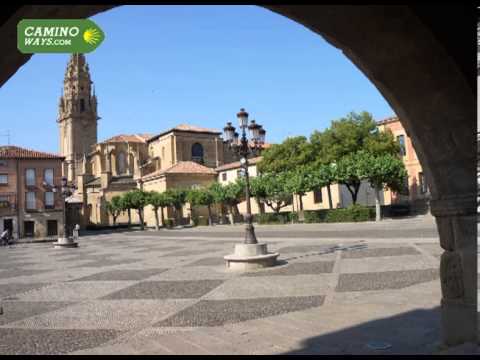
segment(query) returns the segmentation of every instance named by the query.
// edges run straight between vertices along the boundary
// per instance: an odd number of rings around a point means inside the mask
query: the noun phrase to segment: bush
[[[266,213],[264,214],[258,214],[254,216],[254,220],[259,224],[283,224],[287,222],[288,220],[288,215],[284,215],[281,213],[278,214],[274,213]]]
[[[172,219],[165,219],[165,227],[170,228],[172,228],[174,225],[174,220]]]
[[[194,219],[195,226],[208,226],[208,217],[203,216],[199,216],[195,218]]]
[[[317,223],[324,222],[326,214],[327,211],[322,210],[318,210],[316,211],[304,211],[304,222],[307,223]]]
[[[375,218],[375,210],[371,208],[365,206],[359,205],[352,205],[347,208],[329,210],[326,215],[325,220],[327,222],[358,222],[367,221],[371,220]]]

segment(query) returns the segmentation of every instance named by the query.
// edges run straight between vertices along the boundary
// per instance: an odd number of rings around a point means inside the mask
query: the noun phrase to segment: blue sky
[[[254,6],[186,6],[124,6],[91,17],[107,35],[104,42],[87,57],[98,98],[99,122],[98,137],[99,141],[117,134],[140,133],[158,133],[181,123],[220,129],[229,121],[236,123],[235,115],[242,106],[266,129],[268,142],[280,142],[287,136],[308,135],[315,129],[321,130],[329,126],[331,120],[340,118],[349,112],[367,110],[378,120],[393,115],[393,111],[374,86],[343,54],[320,37],[297,23],[263,8]],[[0,134],[10,131],[11,143],[44,151],[58,152],[57,107],[69,54],[37,54],[0,89]],[[6,144],[6,137],[0,137],[0,144]]]

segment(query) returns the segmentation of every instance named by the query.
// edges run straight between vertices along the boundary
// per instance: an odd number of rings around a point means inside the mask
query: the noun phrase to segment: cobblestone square
[[[0,263],[10,265],[0,270],[0,296],[3,313],[0,317],[0,354],[209,354],[352,353],[387,354],[434,351],[438,337],[440,286],[438,273],[440,248],[437,237],[431,235],[435,224],[431,218],[360,224],[343,224],[256,226],[257,237],[268,244],[270,251],[280,251],[278,266],[248,273],[228,272],[222,257],[232,252],[235,244],[243,241],[243,226],[202,227],[170,231],[127,231],[81,236],[78,249],[54,249],[51,243],[32,243],[0,248]],[[384,338],[394,343],[390,349],[381,351],[365,350],[365,342]],[[405,225],[418,229],[419,237],[401,238]],[[391,320],[398,325],[395,333],[398,338],[386,336]],[[416,311],[422,314],[416,321],[408,320]]]

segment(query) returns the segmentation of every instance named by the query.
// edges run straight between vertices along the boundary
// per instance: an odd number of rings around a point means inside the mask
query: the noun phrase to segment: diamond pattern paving
[[[412,247],[394,247],[390,248],[376,248],[356,250],[354,251],[342,252],[342,258],[347,259],[361,258],[376,257],[392,256],[411,255],[421,255],[418,251]]]
[[[324,300],[324,296],[308,296],[304,297],[294,297],[272,298],[250,299],[220,300],[203,300],[156,324],[155,327],[186,327],[217,326],[271,316],[321,306]]]
[[[187,264],[186,266],[216,266],[225,265],[225,260],[221,257],[211,257],[207,258],[204,258],[196,261],[192,263]]]
[[[1,304],[3,308],[3,313],[0,317],[0,325],[3,325],[26,318],[36,315],[51,311],[68,305],[71,303],[61,302],[25,302],[9,301],[5,301]]]
[[[124,270],[114,270],[97,273],[92,275],[83,277],[73,280],[74,281],[118,281],[127,280],[125,281],[141,280],[168,270],[169,269],[150,269],[138,270],[126,269]]]
[[[389,272],[372,273],[342,274],[341,273],[336,291],[340,292],[357,291],[382,290],[385,289],[398,289],[417,284],[434,280],[439,278],[439,269],[427,269],[425,270],[387,271]]]
[[[285,266],[257,271],[243,274],[243,276],[251,277],[256,276],[272,276],[276,275],[278,276],[307,275],[314,274],[331,273],[334,265],[334,261],[315,261],[317,262],[293,263],[289,264]]]
[[[13,296],[16,294],[25,292],[31,290],[40,288],[49,284],[45,283],[10,283],[8,284],[0,284],[0,298],[3,299]]]
[[[66,330],[44,329],[40,330],[30,329],[22,329],[0,328],[0,353],[6,355],[31,355],[48,354],[52,355],[65,354],[79,350],[98,346],[119,336],[123,332],[112,330]]]
[[[102,299],[179,299],[198,298],[209,292],[223,283],[223,280],[201,280],[197,281],[149,281],[141,282],[106,296]]]

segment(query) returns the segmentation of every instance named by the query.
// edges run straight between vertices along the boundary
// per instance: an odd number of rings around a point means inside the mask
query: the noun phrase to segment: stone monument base
[[[257,244],[236,244],[234,250],[234,254],[225,256],[226,266],[228,270],[237,271],[247,271],[274,266],[279,253],[268,253],[266,243],[259,243]]]
[[[74,248],[78,247],[78,243],[73,241],[73,239],[65,238],[59,238],[57,242],[53,243],[54,244],[54,248]]]

